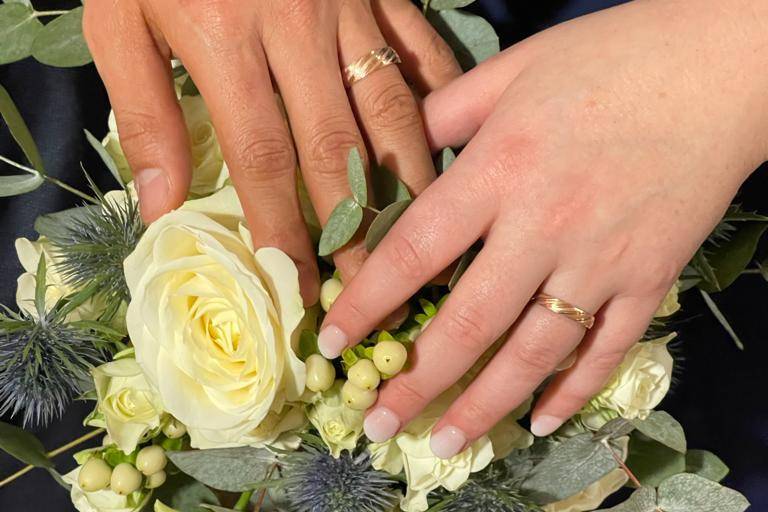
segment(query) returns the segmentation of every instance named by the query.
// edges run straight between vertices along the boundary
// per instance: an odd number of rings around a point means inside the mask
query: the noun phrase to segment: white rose
[[[132,299],[127,312],[128,330],[136,352],[136,359],[149,381],[158,390],[167,411],[187,426],[194,447],[254,444],[249,437],[272,412],[281,415],[287,402],[296,402],[305,389],[306,367],[293,351],[299,332],[297,328],[304,314],[296,266],[286,254],[272,247],[255,251],[234,188],[226,187],[222,191],[202,200],[188,202],[180,209],[165,215],[150,225],[135,250],[125,261],[125,272]]]
[[[80,470],[82,466],[79,466],[69,473],[63,476],[63,480],[71,486],[70,497],[75,508],[80,512],[136,512],[142,509],[148,500],[149,494],[142,493],[138,501],[134,495],[124,496],[116,493],[109,489],[92,492],[86,492],[79,486],[78,477]]]
[[[654,315],[657,318],[661,318],[670,316],[680,310],[679,295],[679,284],[675,283],[665,297],[662,303],[659,307]]]
[[[98,399],[97,409],[103,417],[108,432],[113,442],[126,454],[133,452],[144,436],[160,426],[163,412],[160,398],[146,380],[139,366],[133,358],[124,358],[104,364],[92,370]]]
[[[406,428],[389,441],[369,445],[374,468],[396,475],[405,470],[407,485],[407,492],[401,503],[402,510],[409,512],[422,512],[428,509],[427,497],[430,492],[440,487],[453,492],[467,481],[470,475],[483,469],[494,460],[497,447],[494,443],[498,438],[503,446],[498,448],[507,452],[516,447],[523,448],[531,444],[533,437],[522,429],[511,416],[504,419],[491,434],[483,436],[470,445],[467,449],[448,460],[440,459],[433,454],[430,447],[431,430],[453,401],[460,395],[461,387],[455,385],[429,405],[420,416],[408,424]]]
[[[306,413],[309,420],[319,433],[322,439],[330,450],[333,457],[338,458],[343,450],[353,451],[357,445],[357,443],[363,432],[364,412],[352,409],[346,406],[341,396],[341,390],[344,380],[337,380],[331,389],[318,395],[317,399],[307,406]]]
[[[603,410],[613,411],[625,419],[645,418],[664,399],[670,387],[674,362],[666,345],[677,335],[673,333],[659,339],[637,343],[629,352],[604,389],[592,399],[585,409],[583,418],[591,428],[599,428],[601,422],[610,418],[610,414],[601,414]]]
[[[197,197],[206,196],[222,188],[229,176],[228,170],[223,158],[220,146],[207,108],[201,96],[183,96],[178,100],[184,117],[189,137],[193,169],[192,179],[189,191],[191,197]],[[132,179],[130,167],[120,145],[114,113],[111,111],[108,122],[109,132],[102,142],[114,161],[124,182],[129,183]]]

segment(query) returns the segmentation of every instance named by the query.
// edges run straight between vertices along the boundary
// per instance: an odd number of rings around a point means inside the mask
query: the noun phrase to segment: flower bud
[[[162,447],[157,445],[144,447],[138,452],[136,460],[136,468],[145,475],[151,475],[159,471],[163,470],[167,463],[167,458]]]
[[[375,403],[378,396],[378,391],[374,389],[370,390],[359,388],[350,381],[346,381],[342,388],[342,398],[345,404],[350,408],[354,410],[366,410]]]
[[[146,480],[145,487],[149,489],[153,489],[157,488],[161,486],[165,483],[167,476],[165,471],[161,470],[148,476]]]
[[[128,463],[121,463],[114,468],[111,475],[110,484],[112,491],[121,495],[128,495],[138,490],[142,484],[142,475],[135,467]]]
[[[350,368],[348,372],[348,378],[350,382],[359,388],[366,390],[374,390],[379,386],[381,378],[379,371],[371,360],[367,359],[361,359]]]
[[[186,426],[174,418],[172,418],[163,426],[162,431],[165,436],[171,439],[177,439],[181,437],[186,433]]]
[[[340,280],[335,278],[332,278],[327,280],[322,284],[320,292],[320,301],[322,309],[326,312],[328,312],[332,305],[343,290],[343,286]]]
[[[96,457],[91,457],[82,467],[78,475],[78,484],[85,492],[93,492],[102,490],[110,484],[110,480],[112,473],[112,469],[103,459]]]
[[[319,354],[312,354],[306,361],[306,385],[309,390],[316,392],[322,392],[331,388],[334,382],[336,376],[336,372],[332,363]]]
[[[389,376],[393,376],[400,372],[406,363],[408,354],[407,350],[403,344],[397,341],[386,340],[377,343],[373,351],[373,361],[377,369],[383,374]]]

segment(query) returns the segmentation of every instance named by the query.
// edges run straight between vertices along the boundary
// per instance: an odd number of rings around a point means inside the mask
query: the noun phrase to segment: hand
[[[367,437],[379,442],[392,436],[444,390],[460,379],[499,337],[507,337],[500,349],[434,428],[431,443],[435,454],[446,459],[456,454],[532,395],[539,385],[575,352],[575,364],[552,379],[532,412],[532,433],[542,436],[552,433],[600,390],[627,352],[641,337],[658,306],[690,258],[721,217],[742,181],[766,158],[765,29],[759,26],[758,2],[637,1],[562,25],[522,42],[426,98],[423,116],[433,148],[469,143],[450,169],[420,196],[395,225],[333,305],[320,334],[321,351],[331,358],[369,333],[380,320],[481,238],[484,246],[437,315],[415,343],[411,368],[385,384],[365,422]],[[597,323],[589,332],[572,320],[529,302],[542,291],[597,314]]]
[[[85,35],[112,102],[124,151],[133,170],[143,218],[149,222],[184,202],[191,177],[190,152],[185,126],[174,91],[169,62],[172,54],[181,59],[206,101],[256,246],[275,246],[292,256],[298,266],[305,304],[316,303],[319,291],[316,260],[300,211],[296,190],[296,157],[291,136],[275,100],[271,79],[273,75],[286,107],[304,179],[322,224],[339,200],[349,195],[346,177],[347,154],[352,146],[365,151],[364,134],[375,159],[390,168],[417,194],[434,179],[434,171],[416,102],[397,66],[387,66],[354,85],[347,96],[340,70],[371,50],[391,44],[401,55],[406,76],[424,94],[456,77],[461,72],[448,47],[409,0],[262,0],[254,3],[231,0],[124,0],[87,2],[84,23]],[[360,242],[350,244],[336,255],[336,264],[347,279],[354,275],[366,254]]]

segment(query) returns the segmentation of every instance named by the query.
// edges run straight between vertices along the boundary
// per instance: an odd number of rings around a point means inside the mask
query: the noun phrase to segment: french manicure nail
[[[385,407],[378,407],[367,416],[364,421],[364,430],[367,437],[372,441],[376,443],[380,443],[389,440],[399,431],[401,424],[399,417],[391,410]]]
[[[139,203],[142,216],[146,221],[152,221],[164,213],[168,201],[168,197],[170,189],[170,183],[168,175],[163,169],[157,168],[148,168],[137,172],[135,178],[135,183],[139,197]]]
[[[463,449],[467,442],[466,434],[459,428],[452,426],[442,428],[439,432],[433,432],[430,441],[430,447],[434,455],[442,459],[449,459],[458,454]]]
[[[537,437],[544,437],[550,435],[555,431],[563,424],[563,420],[553,416],[544,415],[542,416],[538,416],[531,422],[531,433]]]
[[[318,344],[321,354],[327,359],[334,359],[338,357],[347,346],[348,342],[348,337],[341,329],[334,325],[328,325],[321,330],[318,336]]]

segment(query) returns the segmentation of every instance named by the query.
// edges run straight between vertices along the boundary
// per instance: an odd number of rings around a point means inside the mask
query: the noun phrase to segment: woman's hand
[[[375,160],[388,166],[417,194],[434,179],[434,172],[415,98],[396,66],[389,66],[354,84],[347,95],[340,70],[372,50],[390,45],[400,52],[406,77],[424,94],[456,77],[461,72],[451,52],[410,0],[261,0],[253,2],[234,0],[99,0],[87,2],[83,29],[96,63],[106,85],[116,116],[121,143],[134,173],[143,219],[151,221],[185,201],[191,173],[189,144],[182,115],[175,96],[169,63],[172,54],[180,58],[206,100],[256,245],[278,247],[293,257],[298,265],[305,304],[315,303],[319,292],[316,260],[299,207],[295,179],[297,163],[292,137],[275,100],[272,77],[278,87],[286,107],[304,179],[322,224],[339,200],[349,195],[346,177],[347,154],[352,146],[364,151],[363,134]],[[348,279],[356,272],[366,255],[361,243],[352,243],[337,254],[336,264]]]
[[[362,339],[377,323],[481,238],[483,248],[434,319],[415,344],[412,368],[386,383],[365,422],[366,434],[376,442],[391,437],[445,389],[462,377],[501,335],[507,340],[432,431],[432,449],[439,457],[452,457],[528,398],[549,375],[576,359],[549,384],[533,410],[532,433],[542,436],[553,432],[601,389],[629,348],[641,338],[653,314],[691,256],[717,223],[745,177],[766,158],[768,97],[764,72],[768,58],[764,3],[744,1],[637,1],[562,25],[524,41],[428,97],[424,102],[425,122],[433,148],[469,143],[450,169],[412,204],[344,290],[326,317],[320,336],[321,351],[329,358]],[[591,330],[529,301],[538,293],[547,293],[595,313],[598,321]]]

